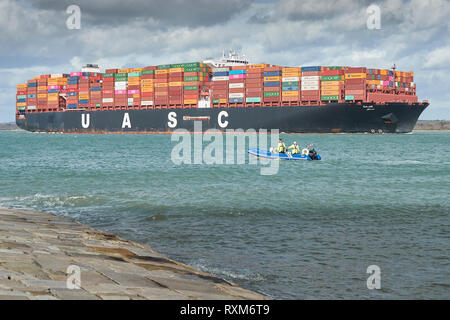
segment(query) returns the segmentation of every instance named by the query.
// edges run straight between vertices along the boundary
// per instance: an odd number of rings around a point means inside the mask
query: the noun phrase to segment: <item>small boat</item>
[[[293,155],[289,153],[282,153],[272,152],[269,150],[262,149],[256,148],[249,148],[248,153],[257,157],[262,158],[278,160],[321,160],[320,154],[319,156],[314,149],[310,149],[308,150],[308,154],[295,154]],[[301,153],[305,153],[307,152],[303,152]]]

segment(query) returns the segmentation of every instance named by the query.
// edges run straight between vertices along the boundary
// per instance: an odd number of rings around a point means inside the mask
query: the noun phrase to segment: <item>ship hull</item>
[[[17,124],[20,128],[34,132],[94,133],[169,133],[177,129],[185,129],[191,132],[198,130],[198,120],[202,123],[201,130],[216,129],[223,131],[230,129],[269,129],[278,129],[282,132],[291,133],[355,133],[374,132],[407,133],[412,131],[420,115],[429,104],[409,105],[405,103],[394,103],[382,104],[366,103],[362,104],[350,103],[331,103],[321,106],[296,106],[196,108],[126,109],[87,111],[77,110],[71,111],[27,113],[24,119],[16,119]]]

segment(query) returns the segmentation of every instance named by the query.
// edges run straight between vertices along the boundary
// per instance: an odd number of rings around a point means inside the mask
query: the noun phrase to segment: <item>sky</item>
[[[188,1],[170,0],[0,0],[0,122],[14,122],[16,85],[40,74],[79,72],[85,63],[98,63],[101,69],[137,67],[170,63],[190,62],[220,57],[223,50],[234,49],[246,55],[252,63],[267,63],[288,66],[335,65],[363,66],[371,68],[390,68],[395,63],[400,71],[413,71],[419,100],[430,100],[430,107],[425,110],[420,119],[427,120],[450,120],[450,0],[389,0],[381,1],[319,0],[194,0]],[[68,28],[67,21],[73,22],[73,12],[65,12],[70,5],[77,5],[81,12],[79,29]],[[379,20],[373,10],[371,4],[379,8]]]

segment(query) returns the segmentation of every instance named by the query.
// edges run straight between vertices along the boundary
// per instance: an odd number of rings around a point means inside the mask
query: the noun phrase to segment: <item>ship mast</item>
[[[395,79],[395,72],[397,68],[396,69],[396,65],[395,62],[392,68],[393,70],[393,79],[394,93],[397,93],[396,83],[394,82],[396,82]]]

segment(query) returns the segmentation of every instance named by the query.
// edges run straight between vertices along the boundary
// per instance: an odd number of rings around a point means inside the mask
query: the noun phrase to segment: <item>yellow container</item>
[[[198,100],[196,99],[185,99],[184,102],[184,104],[197,104],[198,102]]]
[[[19,102],[21,103],[16,103],[16,106],[26,106],[26,102]]]
[[[380,70],[380,75],[388,75],[389,74],[389,70]]]
[[[169,82],[169,86],[183,86],[183,82]]]
[[[22,89],[27,88],[27,84],[17,84],[17,89]]]
[[[130,73],[141,72],[143,71],[143,68],[132,68]]]
[[[279,76],[273,76],[271,77],[264,77],[264,81],[280,81],[281,79],[281,77]]]
[[[152,83],[141,83],[141,88],[153,88],[154,86],[154,84]]]
[[[296,67],[285,67],[283,68],[282,69],[282,74],[283,74],[287,73],[286,74],[290,73],[299,74],[300,72],[300,68]]]
[[[291,97],[294,96],[298,96],[299,94],[299,92],[297,91],[282,91],[282,96],[287,96]]]
[[[79,100],[87,100],[85,99],[89,100],[89,95],[79,95]]]
[[[153,92],[154,90],[154,88],[152,87],[143,87],[142,89],[141,87],[141,92]]]
[[[340,95],[340,90],[321,90],[321,95],[325,96],[330,95]]]
[[[128,69],[118,69],[118,73],[128,73]]]
[[[58,97],[59,95],[59,93],[48,93],[48,97]]]
[[[366,77],[366,73],[346,73],[345,75],[345,79],[361,79],[361,78],[365,79]]]
[[[38,91],[43,90],[47,91],[47,86],[41,86],[37,87],[37,89]]]
[[[38,94],[38,98],[46,98],[47,96],[47,94]]]
[[[48,97],[47,101],[58,101],[58,97]]]
[[[227,99],[219,99],[219,103],[227,103]],[[265,67],[260,67],[263,68]]]
[[[140,98],[140,94],[133,94],[133,98],[135,98],[139,99]]]
[[[184,68],[171,68],[170,70],[169,68],[169,73],[173,73],[182,72],[184,71]]]
[[[155,87],[160,88],[164,87],[168,87],[168,83],[155,83]]]
[[[155,70],[155,74],[167,74],[169,73],[169,69],[163,69],[159,70]]]

